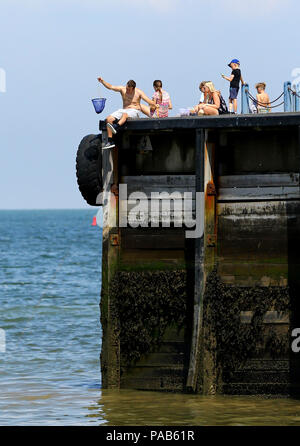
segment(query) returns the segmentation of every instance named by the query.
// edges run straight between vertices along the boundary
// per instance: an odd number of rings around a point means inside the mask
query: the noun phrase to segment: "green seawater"
[[[116,391],[102,390],[99,357],[101,346],[101,333],[99,307],[101,280],[101,228],[90,226],[97,209],[82,210],[32,211],[0,211],[0,329],[5,330],[6,338],[6,352],[0,352],[0,425],[222,425],[300,425],[300,401],[284,398],[238,397],[221,396],[205,397],[201,396],[126,390]]]

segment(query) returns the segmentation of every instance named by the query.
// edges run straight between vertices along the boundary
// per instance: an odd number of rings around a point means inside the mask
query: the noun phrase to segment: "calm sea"
[[[101,390],[99,355],[101,346],[101,329],[99,321],[99,307],[101,280],[101,229],[97,226],[90,226],[97,209],[84,210],[18,211],[0,211],[0,335],[6,334],[6,351],[0,353],[0,425],[216,425],[300,425],[300,405],[298,401],[289,399],[266,399],[254,397],[206,397],[135,391],[113,391]]]

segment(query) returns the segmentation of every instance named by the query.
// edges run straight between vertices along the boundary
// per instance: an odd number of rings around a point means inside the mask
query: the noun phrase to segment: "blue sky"
[[[121,105],[119,94],[108,91],[99,85],[96,78],[100,75],[109,82],[120,85],[132,77],[148,95],[152,95],[152,81],[159,77],[172,98],[175,116],[180,107],[192,106],[198,102],[199,94],[198,85],[201,80],[212,80],[227,100],[228,83],[220,77],[221,73],[229,74],[228,62],[233,58],[240,59],[243,76],[254,93],[254,83],[265,80],[271,99],[281,94],[284,80],[292,80],[292,71],[299,67],[299,28],[300,0],[77,0],[0,0],[0,67],[6,71],[6,93],[0,93],[1,200],[1,209],[32,208],[78,208],[86,206],[78,191],[75,174],[75,159],[77,146],[84,135],[97,132],[99,116],[95,114],[90,101],[92,97],[105,96],[108,102],[102,118]]]

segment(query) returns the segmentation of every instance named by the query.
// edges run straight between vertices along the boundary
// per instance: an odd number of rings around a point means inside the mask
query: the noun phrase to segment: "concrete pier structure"
[[[104,190],[103,267],[102,271],[101,320],[103,331],[101,362],[103,388],[127,388],[211,394],[219,393],[240,394],[290,394],[298,392],[300,371],[299,355],[291,350],[292,330],[299,327],[300,287],[300,113],[271,113],[262,115],[144,119],[130,121],[116,137],[117,150],[104,150],[102,156]],[[182,200],[184,196],[192,196],[191,205],[193,218],[200,214],[203,231],[198,238],[187,237],[187,231],[193,231],[186,218]],[[119,185],[119,196],[111,192],[113,181]],[[105,123],[100,121],[104,144],[106,134]],[[204,197],[196,206],[196,192]],[[171,203],[170,212],[163,204]],[[141,213],[134,212],[140,204]],[[165,224],[169,216],[172,224]]]

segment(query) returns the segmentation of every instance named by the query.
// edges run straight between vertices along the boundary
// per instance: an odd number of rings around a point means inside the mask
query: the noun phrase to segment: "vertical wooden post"
[[[210,336],[208,341],[214,344],[215,340],[212,336],[212,331],[209,326],[209,311],[204,321],[204,299],[206,287],[206,279],[209,273],[213,270],[215,263],[216,233],[216,191],[214,181],[214,144],[207,143],[207,138],[204,130],[198,130],[196,133],[196,192],[201,192],[205,193],[204,209],[202,210],[204,222],[204,233],[202,237],[195,240],[195,280],[194,303],[193,331],[192,338],[190,360],[187,384],[188,390],[195,392],[197,391],[197,384],[199,377],[202,384],[202,393],[207,394],[212,394],[216,393],[217,387],[217,378],[216,357],[213,349],[206,349],[204,345],[203,341],[206,336]]]
[[[213,270],[215,266],[215,257],[217,242],[216,196],[216,188],[214,180],[215,148],[215,144],[207,142],[205,146],[204,182],[205,192],[205,211],[204,234],[205,238],[204,249],[204,294],[207,277]],[[206,311],[203,325],[202,336],[205,341],[202,350],[201,348],[202,359],[201,363],[202,391],[205,394],[215,394],[218,390],[218,374],[216,356],[216,341],[214,327],[210,326],[212,322],[211,307],[209,300],[206,306]],[[210,300],[210,295],[205,297]],[[209,348],[205,347],[209,343]]]
[[[203,321],[203,306],[204,284],[204,234],[200,238],[195,238],[195,282],[194,295],[193,318],[193,326],[191,348],[189,368],[187,380],[187,389],[194,392],[196,391],[199,363],[201,333]],[[205,131],[202,129],[196,131],[196,148],[195,161],[196,167],[195,171],[196,181],[196,192],[204,193],[204,163],[205,141]],[[204,214],[200,217],[204,218]]]
[[[205,269],[207,275],[214,268],[215,260],[215,253],[217,242],[217,232],[216,209],[216,189],[214,177],[215,151],[215,143],[206,143],[205,148],[204,182],[205,188],[205,219],[204,223],[205,239],[204,257],[205,259]]]
[[[101,301],[100,305],[101,311],[101,321],[103,333],[103,338],[101,356],[102,384],[103,388],[120,388],[120,349],[119,328],[114,309],[113,297],[111,293],[111,282],[115,275],[118,269],[119,250],[118,241],[118,229],[117,225],[118,215],[118,198],[115,194],[111,192],[111,186],[118,176],[117,167],[117,151],[113,154],[111,149],[102,150],[103,182],[103,233],[102,256],[102,280]],[[106,132],[103,132],[103,146],[105,145],[107,138]]]

